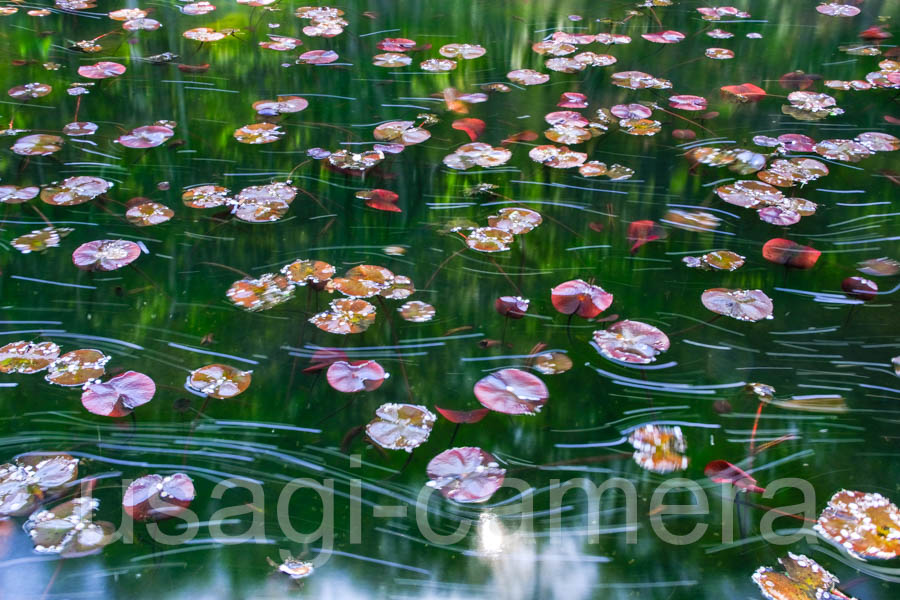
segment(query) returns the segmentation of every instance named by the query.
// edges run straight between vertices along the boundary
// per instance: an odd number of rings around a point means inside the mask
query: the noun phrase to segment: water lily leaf
[[[539,372],[546,375],[559,374],[567,371],[571,369],[573,365],[571,358],[566,354],[562,352],[545,352],[537,355],[529,359],[528,364],[533,368]]]
[[[46,156],[52,154],[61,150],[64,140],[58,136],[47,134],[36,134],[22,137],[16,140],[11,149],[14,153],[24,156]]]
[[[757,102],[763,99],[766,95],[765,90],[751,83],[744,83],[744,84],[724,86],[720,88],[722,95],[725,99],[734,100],[740,102]]]
[[[546,386],[541,379],[530,373],[519,369],[503,369],[492,373],[478,381],[474,387],[474,393],[479,402],[488,409],[506,414],[521,415],[532,415],[538,413],[550,395]]]
[[[567,315],[576,314],[584,318],[595,318],[612,304],[613,294],[607,292],[600,287],[579,279],[565,282],[558,285],[551,290],[551,300],[554,307],[558,312]]]
[[[502,316],[512,319],[520,319],[524,317],[527,312],[530,302],[528,299],[523,298],[516,296],[503,296],[495,299],[495,310]]]
[[[249,311],[260,311],[269,309],[288,300],[293,296],[294,286],[286,277],[278,274],[269,273],[262,275],[258,278],[244,278],[233,283],[226,292],[226,296],[235,304]]]
[[[78,68],[78,75],[91,79],[105,79],[119,76],[125,73],[126,67],[119,63],[108,61],[101,61],[91,65],[84,65]]]
[[[373,391],[381,386],[385,379],[389,376],[380,364],[373,360],[354,361],[350,362],[342,360],[338,360],[331,363],[327,371],[327,381],[332,388],[343,393],[353,393],[363,391]]]
[[[139,245],[133,242],[124,240],[97,240],[80,245],[72,254],[72,260],[75,266],[82,270],[93,271],[112,271],[124,267],[138,258],[142,252]]]
[[[402,212],[402,209],[396,205],[399,195],[393,191],[382,189],[374,189],[370,190],[361,190],[355,194],[357,198],[365,200],[365,205],[374,209],[389,212]]]
[[[298,259],[282,268],[280,272],[288,278],[291,283],[298,286],[305,286],[311,283],[314,287],[318,284],[322,284],[328,281],[332,278],[336,271],[335,267],[323,261],[315,260]]]
[[[77,477],[79,460],[66,454],[56,454],[36,453],[18,457],[11,463],[0,465],[0,516],[23,516],[29,514],[42,501],[48,496],[53,495]]]
[[[105,365],[111,359],[99,350],[89,349],[81,349],[65,353],[49,365],[45,380],[56,385],[71,387],[83,385],[93,380],[99,379],[105,372]]]
[[[519,208],[503,208],[498,211],[498,215],[488,217],[488,222],[491,227],[505,231],[516,235],[520,235],[529,232],[542,223],[542,216],[537,212],[529,209]]]
[[[610,325],[607,329],[595,331],[593,335],[593,340],[599,352],[604,356],[611,359],[632,363],[646,364],[655,361],[658,354],[667,350],[670,344],[669,339],[662,331],[651,325],[637,321],[623,320]]]
[[[160,146],[175,134],[171,128],[163,126],[151,125],[136,128],[127,134],[121,136],[115,140],[123,146],[130,148],[145,149]]]
[[[40,342],[18,341],[3,346],[0,350],[0,372],[8,374],[12,373],[31,374],[39,372],[47,368],[59,355],[60,350],[59,346],[52,342]]]
[[[121,417],[132,413],[136,407],[150,402],[156,391],[156,386],[153,380],[146,375],[133,371],[128,371],[110,379],[104,383],[89,383],[85,388],[81,398],[83,406],[91,413],[103,416],[114,417]]]
[[[717,288],[704,290],[700,300],[706,308],[713,312],[734,318],[738,320],[755,322],[764,319],[772,319],[773,304],[770,298],[760,290],[752,290]]]
[[[769,600],[818,600],[835,599],[852,600],[835,588],[839,580],[813,560],[803,555],[796,555],[789,552],[787,557],[778,558],[779,563],[784,567],[785,573],[775,572],[771,567],[760,567],[752,576],[753,581],[758,585],[763,596]]]
[[[683,434],[680,428],[676,426],[664,426],[649,424],[637,428],[630,434],[628,440],[634,449],[633,458],[640,467],[651,472],[663,474],[686,469],[689,461],[685,454],[687,445]]]
[[[502,486],[506,471],[499,466],[492,455],[477,447],[460,447],[446,450],[436,456],[428,463],[427,473],[430,480],[427,485],[440,491],[445,498],[462,503],[477,503],[486,502]]]
[[[214,363],[192,371],[187,380],[187,385],[194,390],[216,399],[227,399],[238,395],[246,390],[251,382],[251,372],[238,369],[228,365]]]
[[[31,515],[24,525],[25,530],[32,540],[36,553],[56,554],[66,558],[82,556],[97,553],[105,546],[112,542],[115,528],[111,523],[92,521],[93,514],[99,506],[99,500],[83,497],[66,502],[48,510],[42,510]]]
[[[131,206],[125,213],[126,219],[131,223],[139,227],[144,227],[157,225],[168,221],[174,216],[174,212],[166,206],[160,203],[151,201],[144,201]]]
[[[365,300],[353,298],[342,298],[331,301],[329,310],[320,312],[308,320],[323,331],[343,335],[360,333],[368,329],[375,320],[376,316],[375,306]]]
[[[857,491],[841,490],[832,496],[813,528],[825,538],[844,548],[851,555],[862,560],[873,559],[885,560],[894,558],[900,555],[900,511],[890,500],[878,493],[866,493]]]
[[[0,203],[7,204],[21,204],[37,196],[41,188],[34,186],[20,187],[13,185],[4,185],[0,187]]]
[[[403,450],[410,452],[427,441],[437,417],[425,407],[416,405],[388,403],[380,406],[376,411],[376,418],[366,425],[366,433],[368,437],[382,448],[393,450]]]
[[[410,301],[403,304],[397,309],[403,319],[410,322],[414,322],[418,323],[431,321],[434,317],[436,313],[434,306],[425,302],[419,301]]]
[[[181,473],[175,473],[167,476],[152,474],[138,478],[129,485],[124,494],[122,503],[124,511],[133,519],[141,522],[162,520],[174,517],[182,513],[194,499],[196,494],[192,479],[188,475]]]

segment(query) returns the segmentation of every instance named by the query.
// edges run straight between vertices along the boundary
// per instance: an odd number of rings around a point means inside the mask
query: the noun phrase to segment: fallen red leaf
[[[483,120],[475,118],[462,118],[454,121],[451,125],[453,129],[459,130],[465,132],[473,143],[475,141],[479,138],[486,128],[486,124]]]
[[[663,232],[660,226],[651,220],[640,220],[629,223],[627,239],[633,242],[630,251],[633,254],[643,245],[651,241],[661,239]]]
[[[528,142],[536,140],[538,138],[538,134],[536,132],[527,130],[513,134],[502,141],[501,143],[502,147],[512,143],[523,142]]]
[[[744,84],[725,86],[720,88],[723,96],[727,99],[735,99],[741,102],[757,102],[763,99],[766,95],[765,90],[751,83],[744,83]]]

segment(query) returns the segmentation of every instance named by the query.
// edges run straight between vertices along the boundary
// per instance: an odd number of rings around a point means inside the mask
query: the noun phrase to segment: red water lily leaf
[[[458,424],[472,424],[480,422],[490,411],[488,408],[475,409],[470,411],[461,411],[442,408],[435,405],[435,408],[444,418],[453,423]]]
[[[475,118],[462,118],[454,121],[451,125],[453,129],[459,130],[465,132],[473,142],[477,140],[485,130],[486,126],[485,122],[483,120]]]
[[[357,192],[356,197],[365,200],[365,205],[374,209],[389,212],[402,212],[402,209],[396,205],[399,195],[392,191],[384,189],[374,189],[370,190],[364,190]]]
[[[738,467],[724,460],[714,460],[707,464],[704,470],[704,474],[716,483],[729,483],[743,491],[758,493],[763,493],[764,489],[758,486],[756,479],[749,474]]]
[[[333,362],[328,368],[326,376],[330,386],[339,392],[350,393],[362,391],[373,391],[382,385],[384,381],[388,376],[380,364],[375,361],[369,360],[348,362],[342,360]]]
[[[210,67],[210,63],[205,63],[197,65],[179,64],[178,69],[183,72],[190,73],[202,73],[207,71]]]
[[[609,307],[613,300],[613,295],[607,292],[600,287],[579,279],[565,282],[551,289],[551,301],[555,309],[559,312],[566,315],[576,314],[584,318],[594,318]]]
[[[147,475],[132,482],[126,490],[123,497],[123,510],[136,521],[157,521],[173,517],[183,512],[193,500],[196,494],[193,482],[190,477],[182,473],[176,473],[170,476],[164,476],[156,474]]]
[[[809,269],[815,265],[821,254],[821,252],[811,247],[802,245],[787,239],[777,238],[773,238],[765,243],[762,250],[762,254],[765,259],[771,262],[789,267],[800,269]]]
[[[866,278],[854,276],[843,279],[841,286],[843,291],[849,295],[865,301],[871,300],[877,297],[878,293],[878,287],[876,283]]]
[[[479,402],[484,406],[489,409],[506,414],[523,415],[532,415],[540,411],[541,407],[545,404],[549,395],[547,388],[541,379],[530,373],[517,369],[502,369],[487,376],[478,381],[474,387],[474,393]]]
[[[127,371],[103,383],[89,384],[82,394],[81,402],[87,410],[94,414],[111,417],[121,417],[130,414],[136,407],[150,402],[156,391],[156,386],[152,379],[146,375],[133,371]]]

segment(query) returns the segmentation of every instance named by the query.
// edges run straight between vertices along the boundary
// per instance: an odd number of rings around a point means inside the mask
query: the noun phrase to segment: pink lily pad
[[[613,324],[607,329],[594,332],[593,339],[600,353],[607,358],[632,363],[646,364],[655,361],[658,354],[669,349],[670,342],[665,333],[653,326],[639,321],[624,320]]]
[[[124,240],[97,240],[80,245],[73,253],[72,258],[74,265],[82,270],[109,271],[115,270],[125,266],[137,259],[141,253],[141,247],[136,243]]]
[[[104,383],[89,384],[83,392],[81,400],[85,408],[91,413],[103,416],[114,417],[121,417],[130,414],[136,407],[150,402],[156,391],[156,387],[154,381],[146,375],[133,371],[128,371],[110,379]]]
[[[333,362],[328,368],[326,376],[330,386],[339,392],[350,393],[362,391],[373,391],[382,385],[388,375],[378,362],[370,360],[349,362],[342,360]]]
[[[188,475],[181,473],[176,473],[169,476],[154,474],[144,476],[132,482],[126,490],[123,497],[123,509],[134,520],[143,522],[164,520],[176,516],[184,511],[194,499],[196,494],[192,479]]]
[[[506,470],[500,467],[492,455],[477,447],[460,447],[446,450],[436,456],[428,463],[427,472],[430,480],[427,485],[439,490],[445,498],[461,503],[478,503],[485,502],[502,486]]]
[[[474,387],[474,393],[479,402],[487,408],[500,413],[518,415],[535,415],[547,401],[549,394],[546,386],[541,379],[530,373],[517,369],[503,369],[490,374],[478,381]]]

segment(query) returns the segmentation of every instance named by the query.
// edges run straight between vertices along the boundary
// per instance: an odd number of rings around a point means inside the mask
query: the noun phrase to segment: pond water
[[[843,488],[900,500],[897,442],[898,253],[898,65],[896,1],[735,0],[735,11],[695,2],[473,1],[345,1],[333,12],[290,3],[60,2],[6,2],[1,11],[3,103],[0,343],[33,342],[0,350],[0,463],[1,491],[0,552],[0,592],[4,598],[648,598],[812,598],[831,585],[764,574],[756,578],[788,595],[764,596],[750,576],[791,553],[805,555],[839,578],[845,596],[872,600],[898,597],[900,514],[890,505],[873,539],[847,549],[829,539],[819,515]],[[152,479],[171,503],[194,496],[188,510],[163,521],[129,523],[137,477],[180,473],[191,478]],[[27,514],[85,495],[97,500],[96,512],[50,521]],[[77,475],[23,467],[34,452],[78,458]],[[52,359],[79,348],[98,350],[92,365]],[[278,270],[303,258],[334,266],[299,264],[284,278]],[[851,525],[856,511],[838,507],[834,518]],[[196,369],[222,363],[241,373]]]

